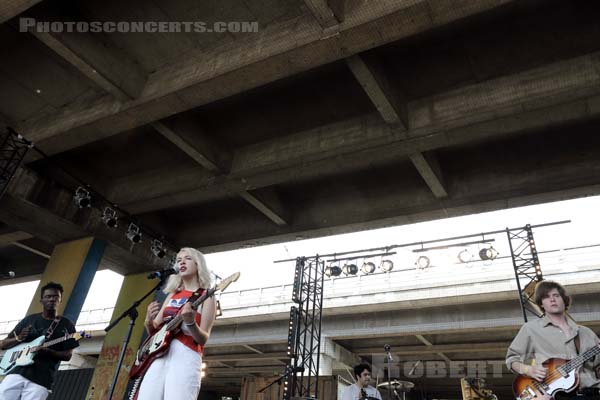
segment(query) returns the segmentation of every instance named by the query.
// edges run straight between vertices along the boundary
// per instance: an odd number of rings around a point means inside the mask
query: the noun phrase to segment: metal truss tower
[[[288,340],[288,353],[289,361],[285,371],[285,377],[283,400],[300,399],[318,399],[318,384],[320,349],[324,271],[324,262],[317,256],[311,257],[300,257],[296,259],[295,275],[292,299],[298,306],[291,307],[290,314]]]
[[[6,131],[0,138],[0,198],[4,194],[10,181],[14,175],[26,154],[32,143],[28,141],[19,134],[15,132],[12,128],[7,127]]]
[[[537,307],[532,299],[537,282],[542,281],[543,277],[531,225],[527,224],[525,227],[506,230],[510,247],[513,264],[518,289],[521,308],[525,322],[527,322],[527,311],[539,317],[541,316]]]

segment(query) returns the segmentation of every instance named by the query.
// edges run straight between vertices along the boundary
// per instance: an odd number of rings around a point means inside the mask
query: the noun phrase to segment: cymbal
[[[395,379],[390,382],[384,382],[377,385],[377,388],[387,389],[389,385],[391,389],[403,391],[408,391],[414,387],[414,383],[413,383],[409,381],[401,381],[399,380]]]

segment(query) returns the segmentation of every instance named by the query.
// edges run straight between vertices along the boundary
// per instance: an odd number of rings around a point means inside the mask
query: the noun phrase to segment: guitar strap
[[[580,338],[579,333],[575,338],[574,340],[577,354],[578,356],[580,353]]]
[[[51,337],[59,323],[61,318],[60,316],[57,316],[53,321],[46,331],[45,337],[47,341],[50,337]]]

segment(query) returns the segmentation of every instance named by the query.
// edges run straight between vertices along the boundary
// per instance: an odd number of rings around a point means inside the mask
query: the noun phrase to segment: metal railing
[[[490,288],[512,279],[514,282],[514,272],[509,255],[491,261],[475,261],[464,264],[439,264],[420,270],[410,263],[401,265],[399,261],[393,270],[387,273],[379,272],[374,274],[343,277],[327,279],[324,284],[324,308],[340,299],[348,300],[352,297],[359,301],[361,295],[373,294],[374,300],[384,301],[391,291],[396,292],[423,289],[437,290],[442,297],[446,288],[473,283],[481,284],[485,287]],[[283,305],[291,304],[292,283],[288,284],[247,289],[222,293],[220,297],[221,308],[224,312],[223,318],[227,319],[227,310],[236,310],[245,309],[247,313],[259,313],[269,312],[269,306],[279,307]],[[576,248],[562,250],[540,251],[539,254],[542,267],[546,274],[567,273],[579,273],[586,276],[593,273],[594,269],[600,269],[600,245],[590,245]],[[77,330],[102,330],[111,319],[114,307],[107,307],[102,309],[82,310],[76,324]],[[20,320],[0,321],[0,339],[4,338]],[[590,282],[600,280],[591,275]]]

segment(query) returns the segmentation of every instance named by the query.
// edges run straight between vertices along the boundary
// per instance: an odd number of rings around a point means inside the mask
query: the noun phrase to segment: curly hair
[[[197,274],[199,282],[201,288],[210,288],[212,281],[210,272],[208,269],[204,255],[196,249],[188,247],[184,247],[179,250],[179,252],[185,251],[190,255],[197,265]],[[163,292],[167,294],[174,293],[181,289],[183,281],[180,275],[176,274],[170,276],[163,290]]]
[[[534,300],[536,305],[541,308],[544,312],[542,304],[542,300],[547,297],[550,291],[554,289],[557,289],[565,305],[565,308],[567,311],[571,303],[571,297],[567,293],[565,288],[560,284],[556,282],[552,281],[540,281],[536,286],[534,296]]]

